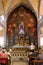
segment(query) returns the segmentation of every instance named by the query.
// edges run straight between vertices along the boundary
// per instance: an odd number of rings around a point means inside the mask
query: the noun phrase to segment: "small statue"
[[[21,24],[19,26],[19,34],[24,34],[24,23],[22,21]]]
[[[31,42],[30,49],[32,51],[36,50],[35,49],[35,45],[32,43]]]

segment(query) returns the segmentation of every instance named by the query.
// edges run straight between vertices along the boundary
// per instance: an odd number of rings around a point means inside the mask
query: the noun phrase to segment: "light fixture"
[[[40,37],[40,46],[43,46],[43,37]]]
[[[39,22],[42,18],[42,17],[41,15],[39,18]]]
[[[43,16],[40,16],[40,20],[42,17]]]
[[[4,27],[0,26],[0,31],[4,29],[2,28]]]
[[[4,21],[5,20],[5,16],[3,15],[1,15],[1,20]]]
[[[0,37],[0,46],[3,47],[4,45],[4,37]]]

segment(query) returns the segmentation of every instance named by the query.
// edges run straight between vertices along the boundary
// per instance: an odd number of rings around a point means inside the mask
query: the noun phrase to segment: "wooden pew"
[[[34,65],[36,65],[38,63],[43,63],[43,60],[33,60]]]

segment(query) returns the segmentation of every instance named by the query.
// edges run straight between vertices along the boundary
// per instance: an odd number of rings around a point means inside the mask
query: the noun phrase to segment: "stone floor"
[[[14,61],[16,62],[11,62],[11,65],[28,65],[28,62],[19,61],[21,62],[17,61]]]

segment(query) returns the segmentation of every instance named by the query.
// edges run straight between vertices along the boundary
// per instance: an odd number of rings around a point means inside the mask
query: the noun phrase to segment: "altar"
[[[37,20],[36,18],[35,15],[33,15],[33,12],[31,12],[28,7],[26,7],[26,5],[22,4],[22,5],[17,6],[17,8],[16,8],[11,12],[10,15],[8,16],[8,19],[7,19],[7,42],[8,44],[7,45],[8,47],[14,48],[12,50],[11,56],[12,56],[12,63],[13,63],[12,65],[14,64],[14,65],[28,65],[28,62],[29,62],[29,57],[28,57],[30,52],[30,49],[32,51],[30,48],[33,46],[34,47],[35,45],[36,49],[38,48],[38,40],[37,40]],[[34,43],[32,44],[32,43]],[[31,46],[31,45],[33,45]],[[34,50],[35,50],[35,49]]]

